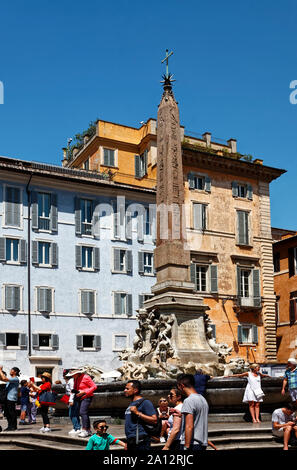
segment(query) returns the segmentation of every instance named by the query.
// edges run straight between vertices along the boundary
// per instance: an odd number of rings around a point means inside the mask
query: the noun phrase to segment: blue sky
[[[186,133],[210,131],[214,137],[224,139],[237,138],[239,151],[264,159],[264,164],[286,169],[287,173],[271,184],[272,226],[297,230],[295,189],[297,178],[297,106],[290,103],[290,82],[297,79],[297,3],[293,0],[279,2],[247,0],[211,0],[207,2],[199,0],[123,1],[104,2],[100,0],[42,0],[2,2],[0,14],[0,80],[4,85],[4,104],[0,105],[0,155],[61,164],[62,149],[68,138],[87,128],[90,121],[99,118],[138,127],[140,122],[156,116],[161,94],[160,81],[164,68],[161,64],[166,48],[174,51],[169,67],[176,79],[174,90],[179,103],[181,122],[186,128]]]

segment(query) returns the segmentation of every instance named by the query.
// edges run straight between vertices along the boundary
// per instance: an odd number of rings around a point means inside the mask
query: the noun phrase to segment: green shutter
[[[2,348],[6,346],[6,334],[4,333],[0,333],[0,347],[2,347]]]
[[[32,241],[32,264],[37,264],[39,263],[38,258],[38,242],[36,241]]]
[[[114,313],[115,315],[119,315],[123,313],[121,310],[121,294],[116,292],[114,294]]]
[[[52,341],[52,348],[55,349],[59,349],[59,336],[57,334],[53,334],[51,339]]]
[[[101,336],[97,336],[97,334],[94,338],[94,346],[97,350],[101,350]]]
[[[94,204],[95,208],[94,206],[92,221],[92,235],[97,238],[100,238],[100,223],[99,204],[101,204],[97,200]]]
[[[234,181],[233,181],[231,185],[232,187],[232,195],[233,197],[237,197],[238,195],[238,183]]]
[[[254,344],[258,344],[258,329],[256,325],[253,325],[252,328],[252,340]]]
[[[237,277],[236,275],[237,285],[237,299],[239,306],[241,303],[241,269],[238,265],[236,269]]]
[[[242,326],[240,325],[238,325],[238,343],[241,344],[242,342]]]
[[[253,198],[253,190],[252,185],[248,184],[247,187],[247,198],[250,200],[254,199]]]
[[[140,178],[141,177],[140,162],[140,155],[136,155],[134,156],[135,170],[135,176],[136,178]]]
[[[58,230],[58,211],[57,200],[57,196],[54,192],[52,195],[51,193],[51,201],[50,220],[50,230],[53,232],[57,232]]]
[[[211,289],[210,289],[212,293],[217,293],[218,291],[218,274],[217,265],[210,265],[210,283]]]
[[[88,296],[89,312],[87,313],[91,314],[94,314],[95,312],[95,292],[88,291]]]
[[[19,344],[20,348],[24,349],[27,348],[27,336],[28,335],[21,333],[19,337]]]
[[[237,211],[238,225],[238,244],[244,245],[248,245],[249,241],[249,227],[248,225],[249,215],[247,212],[243,211]]]
[[[199,203],[194,203],[193,206],[193,228],[195,229],[202,230],[203,228],[203,214],[202,216],[203,205]]]
[[[253,293],[254,303],[254,307],[260,307],[261,305],[261,298],[260,279],[260,270],[258,269],[253,269],[252,274],[253,272]]]

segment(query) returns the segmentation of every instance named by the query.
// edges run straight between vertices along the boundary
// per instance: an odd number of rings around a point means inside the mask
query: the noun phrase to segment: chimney
[[[232,138],[227,141],[229,146],[231,149],[231,153],[237,153],[237,140]]]
[[[63,156],[62,165],[64,168],[67,164],[67,148],[62,148],[63,152]]]
[[[209,132],[205,132],[202,136],[206,143],[206,146],[209,147],[211,146],[211,133]]]

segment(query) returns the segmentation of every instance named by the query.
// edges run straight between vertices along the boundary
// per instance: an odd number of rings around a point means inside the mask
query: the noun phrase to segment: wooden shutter
[[[50,230],[53,232],[57,232],[58,230],[58,213],[57,200],[57,196],[54,192],[52,195],[51,193],[51,201],[50,220]]]
[[[207,192],[211,192],[211,179],[207,174],[205,177],[205,191]]]
[[[0,262],[5,262],[6,260],[6,238],[2,237],[0,239]]]
[[[132,316],[133,314],[132,296],[132,295],[133,294],[127,294],[126,298],[127,306],[127,314],[128,316]]]
[[[217,265],[210,265],[210,291],[213,293],[217,293],[218,291],[218,274]]]
[[[82,231],[81,215],[80,198],[76,197],[75,198],[75,234],[77,235],[81,235]]]
[[[249,242],[249,229],[248,225],[249,215],[247,212],[243,211],[237,211],[238,225],[238,244],[247,245]]]
[[[19,337],[19,346],[24,349],[27,347],[27,335],[22,333],[21,333]]]
[[[195,182],[194,175],[191,173],[189,173],[188,176],[189,189],[195,189]]]
[[[5,196],[5,225],[11,226],[12,224],[13,226],[13,200],[12,189],[14,189],[10,187],[6,187]]]
[[[135,176],[136,178],[140,178],[141,177],[140,160],[140,155],[136,155],[134,156],[135,170]]]
[[[294,248],[289,248],[288,251],[288,255],[289,273],[289,277],[291,277],[295,275],[295,263]]]
[[[289,311],[290,323],[291,325],[294,324],[297,318],[297,304],[296,299],[291,299],[290,302],[290,313]]]
[[[252,341],[254,344],[258,344],[258,329],[256,325],[252,325]]]
[[[253,189],[251,184],[248,184],[247,187],[247,198],[250,200],[254,199],[253,198]]]
[[[76,245],[75,248],[75,264],[77,269],[83,268],[82,267],[82,246],[78,245]]]
[[[98,271],[100,270],[100,248],[96,247],[94,249],[94,269]]]
[[[101,336],[96,335],[94,338],[94,346],[97,350],[101,350]]]
[[[238,305],[241,305],[241,269],[238,265],[237,267],[236,272],[237,273],[236,277],[237,283],[237,297]]]
[[[238,183],[234,181],[231,183],[232,189],[232,195],[233,197],[237,197],[238,195]]]
[[[127,240],[131,240],[132,238],[132,215],[130,211],[128,211],[126,212],[125,227],[125,235]]]
[[[39,264],[38,255],[38,242],[36,241],[32,241],[32,264]]]
[[[242,342],[242,326],[240,325],[238,325],[238,343],[241,344]]]
[[[114,248],[113,252],[114,264],[114,271],[120,271],[120,249]]]
[[[201,230],[203,228],[202,223],[202,204],[196,203],[194,203],[193,206],[193,228]]]
[[[133,261],[132,252],[131,250],[127,250],[126,253],[126,269],[127,273],[132,273],[133,269]]]
[[[76,338],[76,345],[77,349],[83,349],[83,336],[81,335],[77,335]]]
[[[139,274],[144,274],[144,253],[140,251],[138,253],[138,270]]]
[[[24,264],[25,263],[27,262],[27,244],[26,240],[20,240],[20,262]]]
[[[201,208],[202,216],[201,222],[202,226],[202,230],[206,230],[207,226],[207,206],[204,204],[203,203]]]
[[[53,349],[59,349],[59,336],[57,334],[53,334],[51,338],[52,346]]]
[[[114,294],[114,313],[115,315],[119,315],[123,313],[121,310],[121,294],[116,292]]]
[[[253,293],[254,303],[254,307],[260,307],[261,305],[261,298],[260,279],[260,270],[258,269],[253,269],[252,273],[253,275]]]
[[[51,243],[51,248],[50,246],[51,252],[51,265],[55,267],[58,266],[58,247],[57,243]]]
[[[32,229],[34,230],[38,230],[39,226],[38,221],[38,194],[36,191],[32,191],[31,194],[31,205],[32,223]]]
[[[140,294],[138,295],[139,303],[139,308],[142,308],[143,307],[144,299],[144,295]]]
[[[190,277],[191,281],[194,285],[195,286],[194,289],[197,290],[197,280],[196,269],[196,265],[197,264],[194,263],[190,264]]]

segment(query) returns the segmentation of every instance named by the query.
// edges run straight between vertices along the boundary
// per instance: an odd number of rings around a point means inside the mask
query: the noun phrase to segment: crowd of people
[[[195,375],[181,374],[167,396],[160,397],[157,409],[150,400],[142,396],[142,386],[139,380],[131,380],[126,383],[123,395],[131,401],[125,412],[125,425],[126,443],[108,433],[108,426],[106,420],[96,420],[93,424],[94,434],[91,430],[89,410],[97,386],[91,377],[82,370],[67,370],[62,371],[65,382],[65,393],[61,400],[67,403],[70,418],[73,428],[68,434],[84,438],[90,437],[86,450],[108,450],[111,444],[118,444],[128,451],[149,451],[152,441],[164,444],[162,449],[176,452],[181,451],[203,451],[209,446],[217,450],[213,443],[208,440],[208,414],[209,408],[205,395],[207,383],[212,377],[199,370]],[[50,372],[43,372],[40,377],[41,384],[37,385],[33,379],[19,381],[20,371],[17,366],[11,369],[8,377],[0,365],[0,380],[6,382],[6,387],[0,398],[8,425],[4,431],[15,431],[17,427],[17,417],[16,404],[20,398],[20,416],[19,425],[35,424],[37,411],[39,409],[43,422],[42,433],[50,432],[49,407],[55,404],[56,397],[52,389],[52,378]],[[272,434],[283,441],[283,449],[288,451],[288,446],[297,436],[297,361],[293,358],[289,358],[280,394],[285,395],[287,386],[292,401],[275,410],[272,415]],[[265,395],[261,387],[261,378],[269,375],[261,373],[259,364],[251,364],[249,372],[221,377],[221,379],[232,377],[246,378],[247,382],[242,401],[248,404],[252,423],[261,423],[260,405]]]

